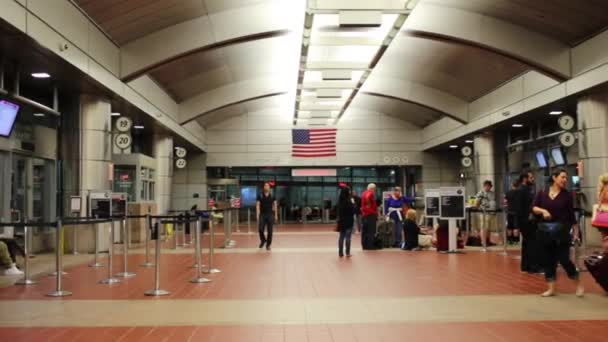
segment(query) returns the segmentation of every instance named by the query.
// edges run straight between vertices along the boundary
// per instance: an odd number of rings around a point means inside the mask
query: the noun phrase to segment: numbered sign
[[[559,140],[562,145],[566,147],[570,147],[574,145],[576,141],[575,135],[573,133],[569,132],[564,132],[559,136]]]
[[[463,157],[461,160],[461,165],[466,168],[471,167],[472,163],[472,159],[469,157]]]
[[[563,115],[558,119],[558,123],[559,127],[563,130],[570,130],[574,128],[575,122],[573,117],[568,115]]]
[[[187,153],[186,149],[179,147],[177,147],[175,152],[177,157],[180,158],[185,158],[187,154]]]
[[[114,141],[116,147],[122,150],[126,149],[130,147],[132,143],[132,139],[131,136],[125,133],[120,133],[115,136]]]
[[[181,158],[176,160],[176,167],[180,169],[185,168],[187,164],[186,160]]]
[[[132,126],[132,121],[130,118],[126,117],[121,117],[116,120],[115,125],[116,130],[120,132],[128,132],[131,130]]]
[[[468,146],[464,146],[461,150],[462,155],[466,157],[467,157],[471,156],[472,152],[472,148]]]

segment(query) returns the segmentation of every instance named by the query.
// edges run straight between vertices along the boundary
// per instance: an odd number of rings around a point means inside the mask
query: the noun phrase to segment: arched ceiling
[[[373,1],[323,0],[175,0],[74,0],[121,48],[121,76],[126,81],[147,74],[179,104],[180,124],[196,121],[205,126],[214,125],[225,119],[251,111],[250,106],[285,106],[285,111],[293,113],[296,99],[303,102],[300,111],[307,112],[325,111],[333,116],[343,107],[320,102],[316,95],[317,89],[339,89],[346,95],[352,92],[354,97],[345,103],[357,110],[385,113],[422,127],[446,115],[465,123],[468,118],[468,104],[528,70],[537,70],[561,80],[571,77],[570,47],[608,27],[608,1],[534,0],[395,0]],[[380,10],[388,24],[373,30],[382,32],[382,36],[364,36],[367,29],[338,26],[337,13],[341,10]],[[350,81],[329,81],[321,79],[321,70],[351,69],[353,77]],[[389,31],[400,17],[407,18],[397,34],[393,35]],[[306,59],[298,58],[303,45]],[[307,70],[298,77],[298,65]],[[306,38],[310,30],[320,33]],[[296,98],[296,85],[303,89]]]

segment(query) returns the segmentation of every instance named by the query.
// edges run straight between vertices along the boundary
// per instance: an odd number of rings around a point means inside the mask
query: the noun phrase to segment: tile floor
[[[157,298],[145,297],[143,292],[153,286],[154,269],[138,267],[145,258],[140,248],[132,252],[128,265],[138,276],[112,286],[98,284],[107,274],[107,268],[94,269],[82,264],[67,267],[63,285],[75,295],[58,299],[44,296],[54,287],[54,278],[41,275],[39,284],[29,287],[11,286],[0,289],[0,340],[15,341],[407,341],[605,341],[608,322],[608,299],[587,273],[582,275],[589,294],[584,300],[573,297],[574,287],[562,273],[557,285],[562,295],[549,299],[538,299],[545,283],[541,277],[519,273],[519,260],[490,253],[471,251],[462,255],[443,255],[433,251],[407,252],[392,250],[365,252],[356,247],[353,259],[339,259],[335,247],[337,236],[331,233],[331,227],[314,225],[309,229],[305,226],[286,226],[275,238],[272,251],[258,250],[256,234],[234,234],[237,248],[224,250],[215,254],[215,265],[224,272],[208,276],[214,281],[208,284],[192,284],[187,281],[195,275],[191,249],[163,250],[161,262],[161,288],[171,291],[171,295]],[[180,321],[178,311],[184,304],[194,318]],[[122,257],[116,256],[114,272],[121,271]],[[106,314],[115,320],[94,319],[96,312]],[[161,315],[150,320],[149,314],[166,311],[166,318]],[[360,247],[359,236],[353,235],[353,246]],[[221,245],[223,236],[218,233],[216,245]],[[216,310],[215,315],[203,310]]]

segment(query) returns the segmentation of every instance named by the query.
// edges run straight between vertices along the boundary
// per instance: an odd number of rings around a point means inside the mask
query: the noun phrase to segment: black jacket
[[[354,223],[355,205],[349,202],[348,204],[343,205],[339,203],[338,206],[338,227],[340,231],[349,229],[353,229]]]

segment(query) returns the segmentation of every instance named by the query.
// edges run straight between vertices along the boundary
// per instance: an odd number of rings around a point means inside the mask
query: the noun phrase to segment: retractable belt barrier
[[[24,228],[24,276],[15,283],[17,285],[33,285],[39,283],[31,278],[31,272],[29,263],[31,248],[30,244],[32,233],[32,228],[37,227],[47,227],[56,226],[55,222],[24,222],[0,222],[0,227],[7,227]]]

